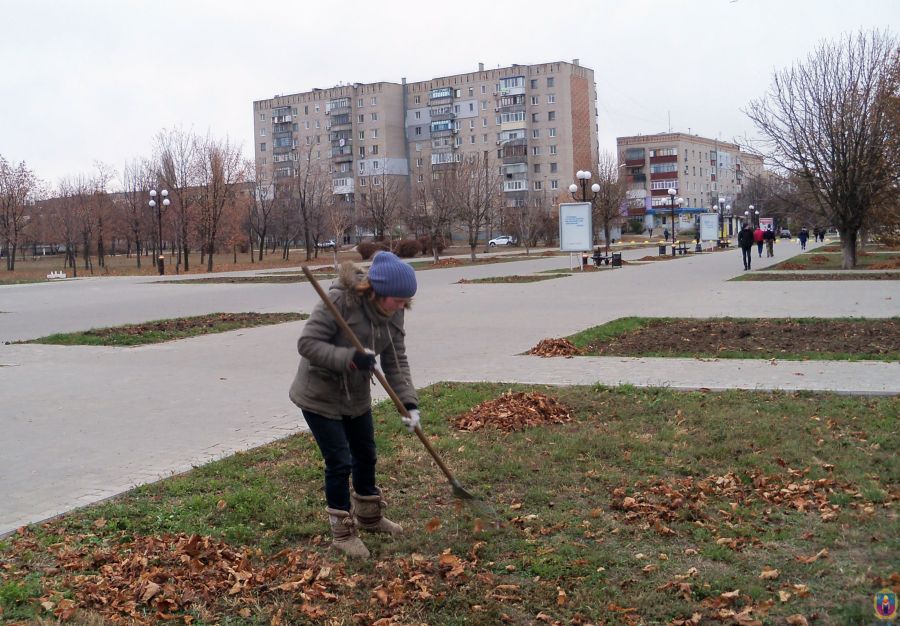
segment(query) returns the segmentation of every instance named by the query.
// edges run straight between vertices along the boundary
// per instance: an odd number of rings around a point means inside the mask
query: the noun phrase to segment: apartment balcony
[[[645,165],[645,161],[644,157],[639,159],[625,159],[625,167],[642,167]]]
[[[453,100],[454,94],[453,88],[448,87],[444,88],[438,88],[430,90],[428,100],[429,104],[440,104],[447,103]]]
[[[514,87],[502,88],[494,94],[499,97],[516,96],[525,94],[525,90],[524,86],[522,87]]]
[[[646,174],[642,173],[636,173],[629,176],[630,182],[637,183],[642,183],[646,182],[647,178],[646,179]]]
[[[503,114],[504,113],[522,113],[526,112],[526,104],[513,104],[511,105],[501,105],[495,108],[495,112]]]
[[[345,105],[343,106],[337,106],[330,109],[328,115],[332,117],[340,115],[349,115],[353,112],[350,105]]]
[[[667,155],[665,156],[650,156],[649,160],[651,164],[672,163],[677,163],[677,155]]]
[[[523,120],[519,121],[515,121],[505,122],[501,123],[500,128],[500,132],[512,131],[519,130],[526,130],[526,122]]]
[[[512,192],[520,192],[528,190],[528,183],[527,179],[523,179],[509,180],[503,182],[503,190],[505,193]]]
[[[527,163],[528,159],[528,156],[526,152],[506,154],[505,151],[502,157],[502,165],[509,165],[523,163]]]
[[[352,176],[337,178],[332,181],[332,190],[333,194],[343,194],[354,193],[355,187],[355,182]]]
[[[339,148],[352,145],[352,139],[348,136],[340,137],[342,136],[332,136],[330,144],[331,144],[332,148]]]
[[[431,131],[431,138],[438,138],[451,137],[458,134],[458,130],[450,128],[450,129]]]
[[[669,194],[667,189],[652,189],[651,192],[651,196],[656,197],[665,197]],[[676,188],[677,190],[677,185]]]
[[[662,172],[652,173],[651,171],[650,178],[652,180],[678,180],[678,171],[673,171],[671,172]]]
[[[279,115],[275,116],[272,116],[271,120],[273,124],[292,122],[292,115]]]

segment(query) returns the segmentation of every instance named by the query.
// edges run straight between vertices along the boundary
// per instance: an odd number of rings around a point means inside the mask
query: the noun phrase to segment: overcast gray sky
[[[55,184],[60,177],[91,172],[97,160],[121,171],[125,161],[151,154],[154,135],[162,128],[180,127],[236,140],[252,156],[252,101],[346,82],[415,81],[476,70],[480,61],[488,68],[574,59],[594,69],[598,90],[600,150],[614,150],[616,136],[662,132],[671,129],[729,140],[753,132],[741,108],[768,88],[773,70],[802,59],[821,40],[861,28],[890,27],[896,34],[900,19],[900,0],[594,0],[455,0],[451,2],[283,0],[271,3],[236,0],[0,0],[0,154],[10,161],[26,161],[38,176]]]

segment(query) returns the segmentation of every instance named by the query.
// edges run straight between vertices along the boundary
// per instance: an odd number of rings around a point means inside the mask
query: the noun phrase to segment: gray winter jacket
[[[306,322],[297,345],[301,360],[289,393],[290,399],[300,408],[334,419],[344,416],[357,417],[371,408],[371,387],[373,380],[370,373],[350,368],[355,349],[324,304],[319,302]],[[372,302],[358,295],[352,287],[365,277],[362,268],[346,262],[341,268],[339,276],[330,287],[328,295],[363,345],[373,350],[380,358],[380,365],[388,381],[404,404],[418,404],[418,398],[411,377],[405,350],[404,311],[398,311],[390,316],[383,315]]]

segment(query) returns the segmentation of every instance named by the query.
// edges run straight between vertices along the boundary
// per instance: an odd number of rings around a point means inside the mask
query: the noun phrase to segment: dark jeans
[[[374,435],[374,429],[371,411],[356,417],[345,416],[340,420],[332,419],[304,410],[304,417],[318,445],[325,464],[325,492],[328,508],[350,511],[350,495],[347,477],[352,477],[353,488],[357,494],[367,496],[380,495],[375,483],[375,469],[377,457]]]
[[[742,252],[743,262],[746,269],[750,269],[751,265],[752,253],[752,247],[741,247]]]
[[[761,242],[757,242],[758,255],[761,257],[762,253],[763,247],[764,242],[760,241]]]

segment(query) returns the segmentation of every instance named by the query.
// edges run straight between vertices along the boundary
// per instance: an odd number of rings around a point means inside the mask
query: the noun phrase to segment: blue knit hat
[[[368,271],[368,279],[376,294],[383,297],[410,298],[416,293],[417,285],[414,269],[391,252],[383,251],[376,254]]]

